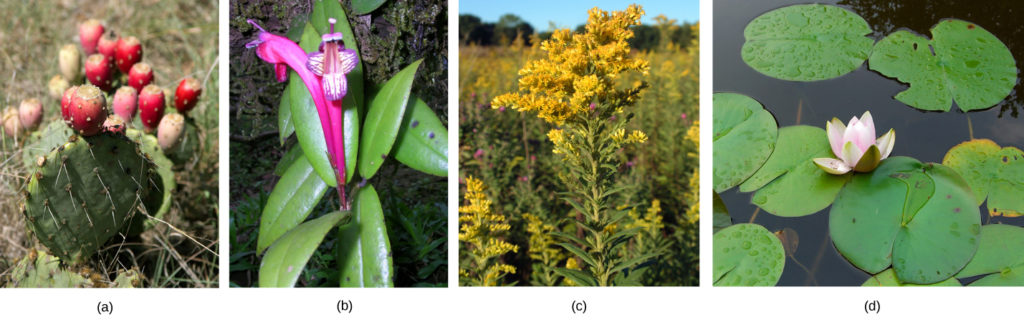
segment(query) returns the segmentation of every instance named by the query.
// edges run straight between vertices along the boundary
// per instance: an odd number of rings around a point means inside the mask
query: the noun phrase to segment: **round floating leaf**
[[[714,234],[713,245],[714,286],[774,286],[781,277],[785,263],[785,255],[783,247],[779,239],[761,225],[753,224],[737,224],[726,228]]]
[[[986,274],[992,274],[970,284],[972,286],[984,285],[988,286],[997,285],[1024,285],[1024,244],[1024,228],[1016,226],[995,224],[982,226],[980,234],[980,242],[977,252],[968,264],[956,275],[957,279]]]
[[[713,122],[714,136],[713,141],[714,157],[713,180],[715,192],[723,192],[741,183],[757,171],[773,152],[778,134],[777,124],[773,116],[757,101],[745,95],[733,93],[715,93],[713,97]]]
[[[950,168],[937,164],[923,164],[910,157],[893,157],[883,161],[875,171],[865,174],[857,174],[838,195],[830,213],[829,230],[837,250],[855,266],[872,274],[877,273],[892,265],[899,280],[904,283],[929,284],[940,282],[951,277],[963,268],[974,254],[978,246],[977,239],[980,227],[980,214],[970,189],[960,176]]]
[[[764,210],[775,215],[785,217],[795,217],[808,215],[828,207],[834,200],[836,195],[849,179],[851,174],[839,175],[832,175],[818,168],[813,162],[813,158],[832,157],[832,151],[827,139],[826,132],[820,128],[802,125],[779,128],[779,135],[775,150],[764,165],[752,176],[740,186],[740,191],[745,192],[757,191],[753,196],[752,202]]]
[[[1012,147],[1001,148],[997,143],[987,139],[976,139],[959,144],[948,151],[943,160],[943,164],[949,166],[964,178],[973,191],[979,206],[988,197],[988,207],[990,215],[1013,217],[1024,215],[1024,153],[1019,149]]]
[[[732,225],[731,217],[726,206],[721,198],[718,193],[713,193],[713,232],[716,233],[723,229]]]
[[[887,269],[870,278],[860,286],[962,286],[956,279],[952,278],[944,280],[938,283],[922,285],[918,284],[906,284],[898,280],[895,273],[892,269]]]
[[[954,99],[963,112],[992,107],[1009,95],[1017,80],[1017,70],[1013,56],[1005,45],[996,37],[981,27],[969,22],[948,18],[930,29],[934,39],[930,40],[907,31],[897,31],[881,40],[874,48],[869,59],[869,68],[882,74],[911,85],[908,89],[896,95],[896,99],[908,105],[922,110],[949,111]]]
[[[789,6],[767,12],[751,21],[744,30],[745,42],[742,48],[742,59],[752,68],[766,75],[780,79],[794,81],[814,81],[830,79],[844,75],[858,68],[867,58],[875,41],[865,35],[872,32],[866,21],[855,13],[836,6],[812,4]]]

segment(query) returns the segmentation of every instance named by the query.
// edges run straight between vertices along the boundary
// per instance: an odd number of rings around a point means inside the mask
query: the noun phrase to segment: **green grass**
[[[144,274],[142,287],[216,287],[218,283],[217,233],[218,199],[218,65],[218,14],[216,1],[192,1],[186,2],[145,0],[130,2],[106,0],[82,2],[66,1],[0,1],[0,10],[6,18],[0,22],[0,109],[31,97],[40,98],[44,107],[44,123],[59,120],[59,99],[48,96],[47,83],[57,72],[57,51],[64,44],[79,44],[77,24],[90,18],[98,19],[122,36],[135,36],[142,41],[145,62],[153,66],[156,85],[173,92],[180,80],[192,76],[202,82],[204,91],[196,108],[189,114],[199,128],[202,141],[199,153],[175,170],[177,185],[171,211],[140,237],[112,241],[84,265],[110,279],[119,267],[138,267]],[[0,285],[5,283],[12,265],[32,248],[45,249],[27,230],[18,206],[28,171],[20,162],[20,139],[3,138],[0,142]]]

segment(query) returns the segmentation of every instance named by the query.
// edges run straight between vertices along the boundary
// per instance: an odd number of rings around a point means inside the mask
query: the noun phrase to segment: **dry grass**
[[[192,160],[176,168],[177,187],[172,208],[161,220],[153,219],[155,226],[137,238],[112,242],[89,261],[88,267],[112,279],[117,270],[136,267],[146,275],[142,287],[216,287],[218,277],[217,206],[218,128],[217,47],[218,29],[216,1],[116,1],[0,1],[0,12],[5,13],[0,25],[0,108],[18,104],[24,99],[34,97],[44,101],[44,123],[59,119],[59,99],[48,96],[47,83],[57,72],[57,52],[61,45],[77,43],[77,24],[90,18],[99,19],[122,36],[135,36],[142,41],[145,61],[154,68],[155,84],[172,92],[181,79],[190,76],[203,82],[203,94],[197,107],[189,114],[200,129],[201,150]],[[0,285],[4,284],[13,265],[32,248],[45,249],[27,230],[19,206],[28,170],[21,164],[21,140],[4,137],[0,144]]]

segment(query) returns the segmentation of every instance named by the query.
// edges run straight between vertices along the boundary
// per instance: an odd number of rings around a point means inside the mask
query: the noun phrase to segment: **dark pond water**
[[[1024,97],[1024,88],[1020,81],[1007,99],[990,109],[965,114],[954,108],[949,112],[922,112],[891,98],[908,86],[869,70],[865,64],[852,73],[830,80],[814,82],[792,82],[775,79],[758,73],[741,60],[740,50],[744,42],[743,31],[748,22],[767,11],[809,1],[785,1],[716,0],[713,7],[714,17],[714,92],[735,92],[747,95],[759,101],[773,114],[781,127],[802,124],[824,128],[826,121],[838,116],[844,123],[870,109],[879,134],[894,127],[897,137],[893,155],[914,157],[923,162],[940,162],[950,148],[969,139],[972,128],[974,138],[988,138],[1003,146],[1024,147]],[[908,0],[900,1],[847,0],[818,2],[838,5],[858,13],[871,25],[876,41],[902,27],[930,37],[929,28],[944,18],[957,18],[978,24],[993,34],[1007,45],[1016,59],[1018,68],[1024,67],[1024,1],[942,1]],[[788,257],[780,285],[859,285],[871,276],[847,262],[834,248],[828,234],[828,208],[810,216],[795,218],[781,218],[759,210],[751,202],[751,193],[739,193],[735,188],[721,195],[735,223],[749,223],[755,213],[754,221],[775,232],[789,227],[799,236],[799,243],[794,256]],[[982,209],[982,222],[1024,225],[1024,218],[992,218]]]

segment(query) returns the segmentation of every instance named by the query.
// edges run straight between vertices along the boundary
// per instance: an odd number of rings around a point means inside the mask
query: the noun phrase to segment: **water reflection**
[[[944,18],[957,18],[974,22],[991,32],[1007,45],[1017,61],[1019,68],[1024,60],[1024,25],[1019,24],[1019,16],[1024,14],[1024,1],[939,1],[907,0],[898,2],[875,0],[818,1],[796,0],[753,1],[745,0],[715,0],[714,5],[714,92],[735,92],[747,95],[759,101],[775,116],[781,127],[803,124],[824,128],[827,121],[836,116],[845,122],[869,109],[875,118],[876,130],[883,131],[894,128],[899,136],[892,155],[913,157],[924,162],[940,162],[950,148],[973,137],[991,139],[1003,146],[1024,147],[1024,123],[1018,115],[1024,108],[1023,90],[1019,82],[1009,97],[992,109],[964,113],[955,108],[949,112],[924,112],[905,105],[894,99],[894,95],[906,89],[906,85],[867,69],[865,65],[852,73],[830,80],[814,82],[789,82],[768,77],[753,70],[742,61],[740,50],[744,41],[743,30],[752,19],[770,10],[794,4],[815,2],[837,4],[852,10],[863,16],[875,31],[872,37],[879,39],[900,28],[908,28],[920,34],[929,35],[929,28]],[[828,230],[828,208],[809,216],[794,218],[781,218],[759,210],[751,202],[751,193],[741,193],[734,189],[720,195],[735,223],[754,222],[793,240],[788,240],[786,266],[778,285],[859,285],[871,277],[845,260],[832,245]],[[982,223],[1004,223],[1024,226],[1024,218],[990,218],[982,206]]]

